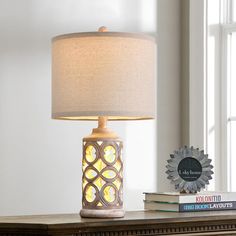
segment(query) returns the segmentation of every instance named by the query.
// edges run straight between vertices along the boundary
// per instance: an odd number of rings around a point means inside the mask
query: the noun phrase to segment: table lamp
[[[107,32],[106,27],[100,27],[98,32],[79,33],[75,33],[57,36],[52,39],[52,119],[75,120],[98,120],[98,127],[94,129],[91,134],[83,139],[82,180],[82,209],[79,214],[83,217],[94,217],[98,218],[117,217],[124,217],[123,202],[123,173],[122,150],[123,144],[119,137],[114,132],[107,128],[107,120],[134,120],[153,119],[155,115],[156,59],[156,44],[153,37],[141,34],[114,32]]]

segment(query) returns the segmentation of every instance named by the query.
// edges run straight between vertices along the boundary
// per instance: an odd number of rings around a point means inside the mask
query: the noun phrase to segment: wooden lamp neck
[[[104,116],[100,116],[99,118],[98,116],[98,128],[107,128],[107,125],[108,117]]]

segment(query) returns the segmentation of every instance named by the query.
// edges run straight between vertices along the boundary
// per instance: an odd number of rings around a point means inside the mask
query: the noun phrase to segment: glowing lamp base
[[[124,216],[123,203],[123,173],[122,150],[123,146],[122,142],[114,132],[106,128],[107,117],[99,117],[99,123],[98,128],[94,129],[91,135],[83,139],[83,160],[82,164],[83,172],[82,182],[83,182],[82,188],[83,192],[82,205],[82,209],[80,213],[81,217],[105,218],[122,217]]]

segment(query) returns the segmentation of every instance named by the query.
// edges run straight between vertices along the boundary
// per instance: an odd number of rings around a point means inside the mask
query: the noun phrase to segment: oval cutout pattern
[[[91,169],[87,169],[85,172],[85,175],[87,179],[91,179],[95,178],[98,174],[95,170]]]
[[[109,163],[113,163],[115,161],[116,155],[116,151],[114,147],[110,145],[108,147],[107,145],[104,149],[104,159]]]
[[[85,156],[87,161],[91,163],[92,162],[96,159],[96,148],[95,150],[94,146],[90,145],[86,148],[86,155]]]
[[[109,185],[110,186],[106,186],[103,191],[104,197],[105,200],[109,203],[111,203],[115,201],[116,197],[116,192],[115,188]]]
[[[115,171],[111,170],[106,170],[101,174],[107,179],[112,179],[116,177],[116,175]]]
[[[86,200],[91,203],[92,202],[95,200],[96,196],[96,189],[92,186],[91,185],[86,188],[85,197]]]

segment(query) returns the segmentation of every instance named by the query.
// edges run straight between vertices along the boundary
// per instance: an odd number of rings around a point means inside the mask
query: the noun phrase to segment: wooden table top
[[[169,212],[147,211],[127,211],[124,218],[92,219],[94,218],[81,218],[79,214],[72,214],[38,215],[16,216],[0,217],[0,228],[10,227],[16,227],[33,228],[37,227],[42,229],[47,228],[73,227],[77,227],[81,228],[86,227],[97,227],[106,225],[107,226],[129,225],[144,224],[148,222],[148,224],[167,223],[196,222],[215,221],[219,220],[224,222],[224,220],[229,221],[231,220],[236,222],[236,211],[221,211],[207,212],[175,213]]]
[[[12,216],[4,217],[0,217],[0,236],[51,236],[105,236],[129,236],[127,235],[137,236],[146,235],[144,236],[163,235],[212,235],[236,235],[236,211],[223,211],[205,212],[183,213],[178,213],[151,211],[131,211],[126,213],[124,218],[113,218],[103,219],[81,218],[79,214],[66,214],[44,215]]]

